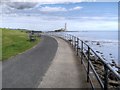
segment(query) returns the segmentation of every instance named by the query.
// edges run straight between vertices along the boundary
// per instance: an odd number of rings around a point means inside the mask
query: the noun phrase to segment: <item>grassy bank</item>
[[[37,40],[34,42],[30,42],[28,36],[28,35],[25,31],[15,30],[1,29],[0,30],[1,32],[2,30],[2,60],[5,60],[11,57],[12,56],[14,56],[18,54],[19,53],[23,52],[37,44],[40,40],[39,39],[38,37]]]
[[[2,60],[2,30],[0,28],[0,60]]]

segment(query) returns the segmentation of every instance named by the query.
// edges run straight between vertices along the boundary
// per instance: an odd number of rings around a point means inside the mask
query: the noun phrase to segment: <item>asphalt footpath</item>
[[[2,87],[5,88],[37,88],[39,84],[42,80],[43,77],[51,64],[52,61],[56,53],[58,47],[58,43],[57,42],[54,38],[46,36],[42,36],[40,43],[36,45],[36,46],[29,50],[27,50],[27,51],[16,56],[11,58],[10,59],[3,62],[2,63]]]
[[[56,37],[56,39],[58,43],[58,47],[55,57],[45,75],[43,78],[42,83],[41,81],[38,87],[39,88],[80,88],[78,89],[86,88],[90,88],[90,84],[88,82],[87,84],[86,77],[86,73],[84,68],[83,65],[80,64],[80,58],[76,56],[75,52],[71,46],[67,42],[62,39]]]

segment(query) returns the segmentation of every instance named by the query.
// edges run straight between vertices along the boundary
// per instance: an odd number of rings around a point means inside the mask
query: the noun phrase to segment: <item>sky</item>
[[[107,30],[111,31],[116,30],[118,30],[118,0],[108,0],[105,2],[98,0],[35,0],[37,1],[33,0],[4,0],[4,2],[1,1],[0,4],[0,27],[11,28],[17,28],[34,30],[47,31],[52,31],[57,29],[64,28],[64,24],[67,23],[67,30],[70,31],[77,31],[96,30],[96,31],[100,30],[104,31]]]

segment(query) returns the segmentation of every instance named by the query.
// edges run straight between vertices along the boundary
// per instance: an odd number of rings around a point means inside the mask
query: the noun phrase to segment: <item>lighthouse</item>
[[[65,23],[65,26],[64,31],[67,31],[67,23]]]

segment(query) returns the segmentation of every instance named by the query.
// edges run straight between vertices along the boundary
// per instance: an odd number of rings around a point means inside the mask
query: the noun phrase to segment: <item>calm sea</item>
[[[119,47],[118,42],[119,41],[118,38],[118,31],[81,31],[79,32],[64,32],[70,34],[71,34],[78,37],[82,40],[85,41],[87,40],[89,42],[86,44],[90,45],[91,48],[95,51],[99,51],[104,54],[102,55],[100,55],[106,59],[106,61],[107,61],[111,63],[113,59],[116,63],[117,64],[119,63],[120,64],[119,60],[118,51],[118,45]],[[96,42],[100,42],[100,46],[96,45]],[[94,40],[94,44],[93,42]]]

